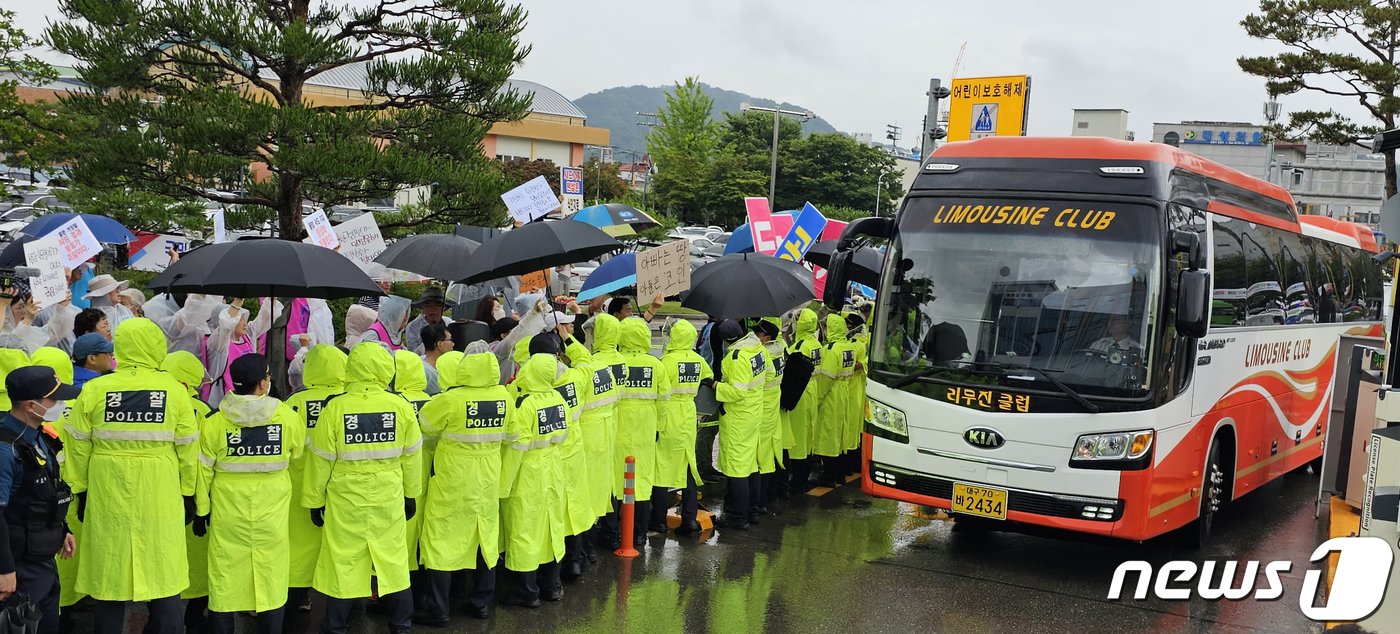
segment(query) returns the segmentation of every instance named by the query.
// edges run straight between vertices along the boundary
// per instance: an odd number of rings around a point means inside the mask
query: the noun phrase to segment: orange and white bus
[[[961,523],[982,527],[1021,523],[1142,541],[1184,527],[1192,541],[1205,542],[1220,506],[1319,458],[1335,386],[1338,339],[1343,333],[1381,337],[1382,280],[1374,235],[1362,225],[1297,214],[1288,191],[1168,145],[1087,138],[996,137],[942,146],[927,160],[896,218],[865,218],[847,227],[843,248],[862,234],[888,239],[869,353],[869,407],[863,447],[863,490],[871,495],[951,510]],[[839,285],[846,259],[838,254],[829,275]]]

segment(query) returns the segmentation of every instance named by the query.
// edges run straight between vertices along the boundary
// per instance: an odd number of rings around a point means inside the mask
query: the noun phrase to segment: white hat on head
[[[117,281],[112,275],[104,274],[95,277],[90,280],[88,287],[89,291],[84,298],[92,298],[104,296],[114,291],[121,291],[126,290],[129,286],[129,282],[125,281]]]

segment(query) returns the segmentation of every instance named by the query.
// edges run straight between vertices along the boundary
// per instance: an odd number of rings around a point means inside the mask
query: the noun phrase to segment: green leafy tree
[[[327,205],[388,198],[404,186],[432,186],[427,214],[386,224],[484,222],[500,216],[504,179],[479,148],[493,123],[521,119],[529,108],[530,96],[506,88],[506,81],[530,51],[520,43],[526,11],[503,0],[376,0],[347,6],[323,0],[60,0],[64,19],[49,28],[46,39],[56,51],[74,57],[79,74],[92,88],[66,100],[91,126],[64,140],[77,160],[71,172],[75,182],[93,187],[131,189],[170,197],[203,199],[274,212],[280,236],[303,237],[301,205],[308,199]],[[251,165],[266,165],[266,175],[250,169]]]
[[[48,163],[39,162],[33,148],[42,136],[42,131],[34,126],[33,122],[41,118],[46,109],[43,105],[26,103],[17,95],[20,84],[41,84],[54,79],[55,73],[50,66],[28,53],[39,44],[14,24],[14,12],[0,9],[0,76],[0,138],[0,156],[9,167],[44,168]]]
[[[1247,16],[1241,24],[1250,36],[1279,43],[1288,50],[1275,55],[1238,58],[1239,67],[1247,73],[1265,78],[1270,94],[1285,95],[1304,91],[1337,97],[1340,102],[1359,105],[1368,116],[1358,120],[1331,109],[1293,112],[1275,132],[1286,137],[1306,137],[1324,143],[1360,145],[1381,130],[1394,129],[1400,108],[1400,67],[1400,0],[1261,0],[1258,12]],[[1385,153],[1387,196],[1396,195],[1395,156],[1393,150]]]
[[[543,175],[556,193],[560,190],[559,166],[549,159],[513,159],[505,161],[502,165],[506,180],[511,189]]]
[[[808,200],[820,208],[824,205],[868,210],[866,215],[872,215],[878,187],[881,209],[892,210],[903,195],[899,169],[895,158],[879,148],[860,144],[850,137],[839,133],[821,133],[810,135],[795,142],[786,163],[781,163],[777,202],[782,209],[798,209]]]
[[[705,94],[698,78],[688,77],[666,94],[666,105],[658,113],[659,126],[653,129],[648,138],[648,151],[657,166],[657,173],[653,176],[652,189],[662,208],[672,215],[687,222],[700,219],[703,215],[706,196],[706,183],[696,175],[708,173],[710,163],[719,144],[719,129],[712,119],[714,100]]]
[[[630,188],[627,182],[620,175],[620,164],[615,162],[607,163],[601,162],[598,157],[591,157],[585,161],[582,170],[584,194],[586,201],[613,202],[620,202],[628,193]]]
[[[704,213],[698,220],[706,224],[728,227],[733,227],[747,222],[746,209],[743,201],[744,197],[766,195],[769,176],[765,161],[755,161],[755,156],[739,154],[729,144],[716,151],[714,160],[710,163],[708,171],[703,173],[704,193],[703,201]]]

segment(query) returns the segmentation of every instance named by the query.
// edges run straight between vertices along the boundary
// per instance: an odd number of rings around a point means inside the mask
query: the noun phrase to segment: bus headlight
[[[872,399],[868,399],[869,410],[866,418],[867,430],[874,435],[901,441],[908,441],[908,429],[905,414],[900,410]]]
[[[1135,431],[1081,435],[1076,441],[1070,461],[1072,467],[1116,469],[1146,468],[1155,435],[1153,430]]]

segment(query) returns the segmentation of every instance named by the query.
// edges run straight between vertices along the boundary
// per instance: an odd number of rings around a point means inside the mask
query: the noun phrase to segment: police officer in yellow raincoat
[[[198,517],[186,530],[187,557],[189,570],[189,586],[181,594],[181,598],[186,600],[185,615],[185,625],[188,632],[206,631],[209,589],[208,566],[208,534],[196,534],[194,525],[200,522]],[[206,381],[206,371],[202,362],[193,354],[187,351],[176,351],[168,354],[161,368],[173,376],[187,389],[196,419],[202,431],[204,422],[212,413],[211,407],[198,396],[199,391]]]
[[[394,352],[396,371],[392,390],[402,396],[412,404],[416,412],[420,412],[431,398],[426,392],[427,384],[426,370],[422,358],[404,348]],[[412,576],[412,585],[416,593],[425,590],[425,579],[420,572],[418,547],[421,527],[421,514],[415,514],[406,524],[407,550]],[[422,451],[422,491],[426,491],[430,468],[433,458],[434,445],[426,438]],[[421,507],[422,501],[421,497],[415,500],[415,504]],[[423,596],[418,596],[420,603]]]
[[[556,380],[555,389],[564,397],[569,415],[569,433],[560,450],[564,479],[566,534],[566,556],[560,571],[562,580],[573,580],[582,575],[585,565],[584,536],[596,519],[591,492],[590,472],[592,468],[588,462],[585,448],[587,433],[582,428],[581,420],[586,397],[592,386],[594,376],[589,370],[591,355],[585,347],[573,337],[573,317],[557,312],[550,323],[557,325],[554,333],[559,339],[554,345],[560,348],[560,362],[564,371]],[[599,465],[599,469],[606,469],[606,465]]]
[[[515,439],[503,453],[501,488],[506,553],[505,565],[517,578],[516,591],[502,598],[505,604],[533,608],[541,605],[541,598],[556,602],[563,597],[558,562],[565,557],[564,478],[559,450],[568,433],[568,411],[563,397],[553,388],[559,376],[559,363],[554,353],[531,354],[517,373],[513,386],[519,394],[507,423],[507,432]],[[535,337],[551,338],[554,334],[546,333]]]
[[[6,347],[0,349],[0,376],[6,376],[12,370],[31,364],[29,356],[25,351],[19,349]],[[7,411],[11,408],[12,404],[4,388],[0,386],[0,409]]]
[[[849,474],[857,474],[861,472],[860,448],[866,408],[866,387],[869,344],[869,334],[865,326],[864,318],[858,313],[851,312],[844,314],[848,330],[848,338],[855,351],[855,363],[849,386],[849,400],[848,405],[850,412],[846,418],[843,430],[845,470]]]
[[[436,445],[422,516],[420,551],[422,564],[428,570],[429,590],[425,613],[416,622],[435,627],[447,624],[449,613],[449,596],[452,572],[471,569],[474,580],[468,599],[469,614],[477,618],[486,619],[494,602],[500,542],[500,492],[502,454],[513,439],[506,431],[506,422],[514,408],[514,398],[509,388],[500,384],[500,362],[484,342],[473,342],[460,362],[453,366],[449,384],[456,386],[438,393],[419,413],[425,441]],[[440,382],[449,377],[440,373]]]
[[[669,396],[662,407],[663,413],[659,427],[656,469],[651,497],[651,529],[662,532],[667,529],[666,518],[670,507],[670,489],[682,489],[682,495],[677,532],[684,535],[699,533],[700,527],[697,521],[699,472],[695,459],[697,428],[697,414],[695,402],[701,383],[713,380],[713,369],[694,349],[698,333],[689,321],[677,320],[670,326],[662,363],[671,387]]]
[[[658,358],[651,355],[651,331],[646,321],[639,317],[629,317],[621,322],[620,350],[624,357],[625,367],[620,400],[617,413],[618,427],[618,453],[615,457],[619,479],[625,469],[626,456],[635,456],[635,491],[639,492],[635,507],[633,535],[635,547],[644,545],[649,523],[649,498],[656,468],[657,434],[664,411],[664,406],[671,389],[668,373]],[[618,480],[617,485],[621,491],[622,481]]]
[[[775,484],[783,467],[783,432],[781,418],[781,387],[786,359],[784,351],[785,345],[781,337],[780,321],[774,318],[764,318],[753,325],[752,332],[763,345],[768,366],[765,381],[763,417],[760,425],[758,454],[760,487],[758,496],[752,501],[758,516],[767,513],[766,507],[774,492]]]
[[[94,632],[115,634],[123,630],[127,602],[148,602],[155,633],[183,632],[181,593],[189,584],[184,524],[193,520],[199,431],[185,385],[160,369],[168,351],[166,338],[159,326],[144,317],[124,320],[113,337],[118,370],[89,381],[70,413],[66,462],[72,464],[70,484],[78,499],[80,519],[84,520],[83,556],[80,560],[76,589],[95,598]]]
[[[416,413],[408,400],[387,390],[396,370],[393,358],[385,347],[375,342],[360,343],[349,353],[346,392],[328,401],[309,439],[302,503],[317,524],[323,524],[322,542],[312,587],[329,597],[323,633],[347,633],[353,599],[371,596],[371,577],[376,578],[380,604],[388,611],[391,633],[410,630],[413,610],[407,553],[406,520],[417,512],[414,499],[422,493],[421,435]]]
[[[77,550],[71,558],[56,558],[60,592],[58,603],[60,610],[60,631],[72,631],[71,613],[68,609],[84,597],[73,588],[77,572]],[[57,378],[65,385],[73,385],[73,364],[68,354],[57,348],[49,347],[42,347],[35,351],[31,361],[33,365],[44,366],[53,369]],[[69,503],[66,519],[69,530],[78,540],[81,536],[81,523],[77,518],[77,504]],[[45,432],[63,441],[68,414],[66,410],[63,417],[52,423],[45,423]],[[64,451],[60,451],[55,459],[59,462],[61,477],[66,472]],[[192,584],[196,580],[191,572]],[[68,408],[71,412],[71,402]]]
[[[819,397],[816,387],[816,377],[813,373],[795,406],[785,419],[785,446],[787,450],[790,475],[790,490],[795,493],[804,493],[810,489],[811,462],[810,455],[814,427],[818,424],[818,411]],[[814,311],[804,308],[799,313],[793,324],[793,342],[787,347],[787,354],[805,356],[814,370],[821,366],[823,348],[817,336],[818,317]]]
[[[301,503],[307,452],[303,451],[290,458],[289,472],[292,488],[289,516],[290,562],[289,585],[291,590],[288,602],[297,608],[307,604],[322,540],[322,529],[313,523]],[[308,438],[316,425],[327,402],[344,391],[348,357],[341,349],[330,345],[316,345],[309,350],[305,358],[303,378],[304,389],[295,392],[287,398],[286,403],[298,417]]]
[[[197,512],[196,533],[209,533],[209,612],[216,634],[233,634],[235,612],[255,612],[260,634],[281,633],[288,593],[290,548],[288,539],[291,490],[288,462],[303,449],[305,429],[295,412],[279,400],[270,396],[271,377],[266,357],[256,354],[241,356],[230,365],[229,374],[235,391],[223,397],[218,411],[205,420],[200,441],[200,475],[196,491]]]
[[[851,386],[856,362],[856,346],[848,340],[845,319],[839,314],[829,314],[826,318],[825,345],[822,352],[822,361],[813,380],[818,398],[818,415],[813,430],[813,454],[822,457],[822,472],[819,483],[824,486],[836,486],[842,482],[846,473],[840,459],[845,450],[845,433],[846,420],[850,415]]]
[[[618,437],[620,401],[626,366],[624,357],[618,350],[621,328],[620,321],[610,314],[604,313],[594,316],[592,360],[589,366],[594,374],[594,405],[583,416],[585,430],[601,429],[602,433],[585,434],[585,448],[591,465],[599,465],[589,471],[596,498],[595,513],[602,519],[595,525],[590,543],[616,549],[620,544],[617,505],[622,495],[620,477],[624,456],[619,455]]]
[[[719,469],[728,479],[724,514],[720,519],[720,526],[744,531],[758,517],[753,508],[760,490],[757,476],[759,437],[765,405],[767,377],[770,370],[763,345],[757,336],[751,333],[745,335],[741,326],[733,320],[726,320],[716,327],[716,333],[727,345],[721,365],[721,378],[716,383],[716,397],[723,407],[720,423]]]

